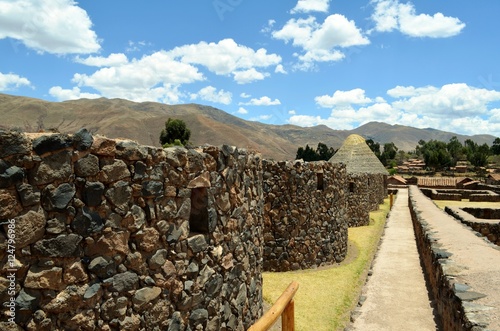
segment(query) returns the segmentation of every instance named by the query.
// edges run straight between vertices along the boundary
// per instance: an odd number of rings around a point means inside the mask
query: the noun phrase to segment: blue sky
[[[469,1],[459,0],[410,1],[388,0],[288,0],[284,1],[240,0],[207,0],[203,1],[169,0],[128,1],[62,0],[0,0],[0,92],[57,101],[82,98],[121,98],[137,101],[154,101],[169,104],[196,103],[210,105],[242,118],[272,124],[292,124],[306,126],[324,124],[334,129],[352,129],[372,120],[424,128],[429,127],[469,135],[487,133],[500,137],[500,0]]]

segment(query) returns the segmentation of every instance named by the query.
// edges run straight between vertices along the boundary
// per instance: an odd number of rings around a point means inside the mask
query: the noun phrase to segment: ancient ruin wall
[[[3,268],[0,272],[0,299],[4,304],[15,300],[15,308],[2,306],[2,320],[12,320],[25,330],[160,330],[223,330],[240,330],[249,327],[262,313],[263,201],[261,161],[259,155],[229,147],[206,147],[195,150],[176,148],[165,149],[142,146],[130,141],[115,141],[100,137],[93,138],[87,131],[82,130],[73,136],[58,134],[31,139],[20,133],[0,131],[0,220],[4,224],[0,232],[0,258]],[[15,251],[8,250],[7,237],[14,240]]]
[[[284,271],[310,268],[342,261],[345,257],[347,250],[347,177],[345,165],[337,165],[327,162],[277,162],[263,161],[264,197],[265,197],[264,228],[264,270],[269,271]]]
[[[383,203],[384,199],[387,195],[387,189],[385,185],[385,175],[379,174],[349,174],[347,199],[348,201],[347,207],[348,223],[348,227],[368,226],[370,221],[369,214],[370,211],[378,210],[379,204]]]

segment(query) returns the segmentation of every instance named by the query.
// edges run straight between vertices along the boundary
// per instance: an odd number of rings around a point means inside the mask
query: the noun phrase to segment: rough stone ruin
[[[126,140],[113,140],[98,136],[94,137],[84,128],[74,135],[58,134],[24,134],[13,131],[0,131],[0,221],[4,225],[0,231],[0,296],[1,302],[15,301],[15,322],[18,329],[31,330],[187,330],[244,330],[262,315],[262,273],[263,269],[279,271],[309,268],[342,261],[347,251],[347,226],[354,216],[349,210],[350,179],[345,165],[328,163],[276,162],[262,160],[259,154],[228,146],[204,146],[194,149],[149,147]],[[7,249],[10,223],[15,226],[15,252],[11,254]],[[356,204],[356,211],[373,208],[368,199]],[[9,307],[2,307],[1,315],[9,317]],[[380,200],[384,190],[379,190],[376,199]],[[15,281],[8,278],[13,271]],[[379,185],[372,181],[368,186]],[[9,326],[7,321],[0,328]]]

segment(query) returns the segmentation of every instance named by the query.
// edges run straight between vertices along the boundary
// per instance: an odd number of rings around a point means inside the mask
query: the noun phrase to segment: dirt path
[[[381,240],[381,244],[373,265],[372,274],[364,288],[363,295],[366,299],[359,309],[359,315],[348,330],[372,331],[383,330],[437,330],[432,308],[419,259],[414,233],[408,206],[408,190],[400,189],[396,198],[395,203],[388,219],[384,235]]]

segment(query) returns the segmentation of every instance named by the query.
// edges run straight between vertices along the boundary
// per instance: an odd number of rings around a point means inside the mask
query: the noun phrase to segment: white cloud
[[[237,113],[241,114],[245,115],[243,114],[248,114],[248,110],[244,109],[246,108],[240,107],[237,112]]]
[[[243,92],[243,93],[240,94],[240,97],[243,98],[250,98],[251,96],[252,95]]]
[[[278,99],[273,100],[267,96],[264,96],[258,99],[256,98],[252,98],[249,102],[245,103],[240,103],[240,105],[244,105],[261,106],[267,106],[280,105],[281,103],[279,99]]]
[[[284,68],[283,65],[279,64],[280,65],[277,65],[275,69],[275,73],[278,73],[287,74],[287,72]]]
[[[253,68],[250,69],[242,71],[233,71],[234,79],[238,84],[245,84],[264,79],[271,75],[268,73],[262,73]]]
[[[397,86],[387,91],[388,95],[395,100],[391,102],[385,101],[383,97],[368,98],[363,89],[355,89],[348,91],[338,91],[331,96],[327,95],[314,98],[319,106],[331,107],[331,113],[327,117],[291,114],[288,123],[304,126],[310,126],[324,124],[334,129],[343,130],[352,129],[371,121],[379,121],[391,124],[398,124],[421,128],[426,128],[430,127],[445,131],[467,134],[488,134],[500,136],[500,107],[490,107],[500,105],[500,91],[477,88],[461,83],[454,84],[447,84],[440,87],[430,86],[417,87],[409,86]]]
[[[71,0],[0,0],[0,39],[9,38],[19,40],[26,46],[40,52],[46,52],[56,54],[62,54],[75,53],[84,54],[95,53],[101,49],[96,33],[92,29],[92,23],[86,11],[79,7],[75,1]]]
[[[0,91],[6,91],[14,89],[23,86],[32,86],[31,82],[26,78],[12,73],[4,74],[0,72]]]
[[[290,115],[296,115],[296,111],[294,110],[289,110],[288,113]]]
[[[80,87],[84,86],[91,87],[98,91],[104,96],[110,98],[123,98],[139,102],[144,101],[156,101],[170,103],[177,103],[183,95],[179,90],[179,85],[205,80],[203,74],[199,72],[197,68],[189,64],[173,60],[171,56],[165,51],[159,51],[150,55],[146,55],[140,59],[134,59],[125,64],[113,67],[104,67],[89,75],[76,73],[72,80]]]
[[[101,67],[108,66],[117,66],[127,64],[128,60],[126,55],[122,53],[111,53],[108,57],[96,56],[90,56],[84,59],[83,59],[78,56],[75,58],[75,62],[83,64],[89,66]]]
[[[438,88],[427,87],[423,89],[414,89],[419,92],[414,94],[407,99],[401,99],[393,102],[393,107],[409,112],[419,114],[430,114],[434,117],[449,118],[447,119],[473,116],[486,113],[488,109],[487,106],[490,102],[500,101],[500,92],[492,90],[474,88],[462,83],[448,84]],[[410,91],[413,88],[409,87]]]
[[[302,48],[303,53],[298,55],[299,59],[303,62],[302,68],[309,68],[311,63],[316,62],[339,61],[346,56],[338,49],[369,44],[370,42],[352,20],[348,20],[345,16],[338,14],[334,14],[327,17],[322,24],[318,23],[314,17],[291,19],[280,29],[272,32],[272,37],[276,39],[282,40],[286,43],[291,41],[293,46]]]
[[[77,87],[75,87],[71,89],[63,89],[62,87],[58,86],[54,86],[49,89],[49,94],[59,101],[71,100],[82,99],[80,98],[94,99],[102,97],[98,94],[88,93],[82,93],[80,89]]]
[[[298,0],[298,2],[294,8],[291,11],[292,14],[297,13],[320,12],[324,12],[324,13],[328,12],[330,0]]]
[[[232,39],[225,39],[215,43],[209,43],[203,42],[177,47],[167,53],[173,59],[177,59],[181,62],[187,64],[192,64],[205,66],[210,71],[218,75],[228,75],[233,74],[236,79],[248,73],[248,69],[258,71],[254,68],[264,68],[278,65],[281,61],[281,57],[276,54],[268,54],[264,48],[261,48],[256,51],[248,47],[238,44]]]
[[[211,86],[207,86],[207,87],[201,89],[198,93],[192,94],[191,95],[191,99],[199,99],[212,102],[219,103],[227,105],[231,103],[232,99],[232,94],[229,92],[222,90],[218,91],[215,87]]]
[[[398,30],[404,34],[413,37],[421,37],[442,38],[454,36],[460,33],[466,25],[457,18],[446,16],[439,12],[433,15],[423,14],[416,14],[416,10],[414,6],[411,2],[402,4],[397,0],[374,0],[375,6],[375,10],[371,18],[376,23],[375,30],[381,32],[389,32],[394,30]]]
[[[354,104],[367,104],[372,102],[372,100],[366,97],[363,89],[358,88],[348,91],[335,91],[332,96],[327,95],[319,96],[315,98],[316,103],[322,107],[327,108],[337,106],[342,106]]]

